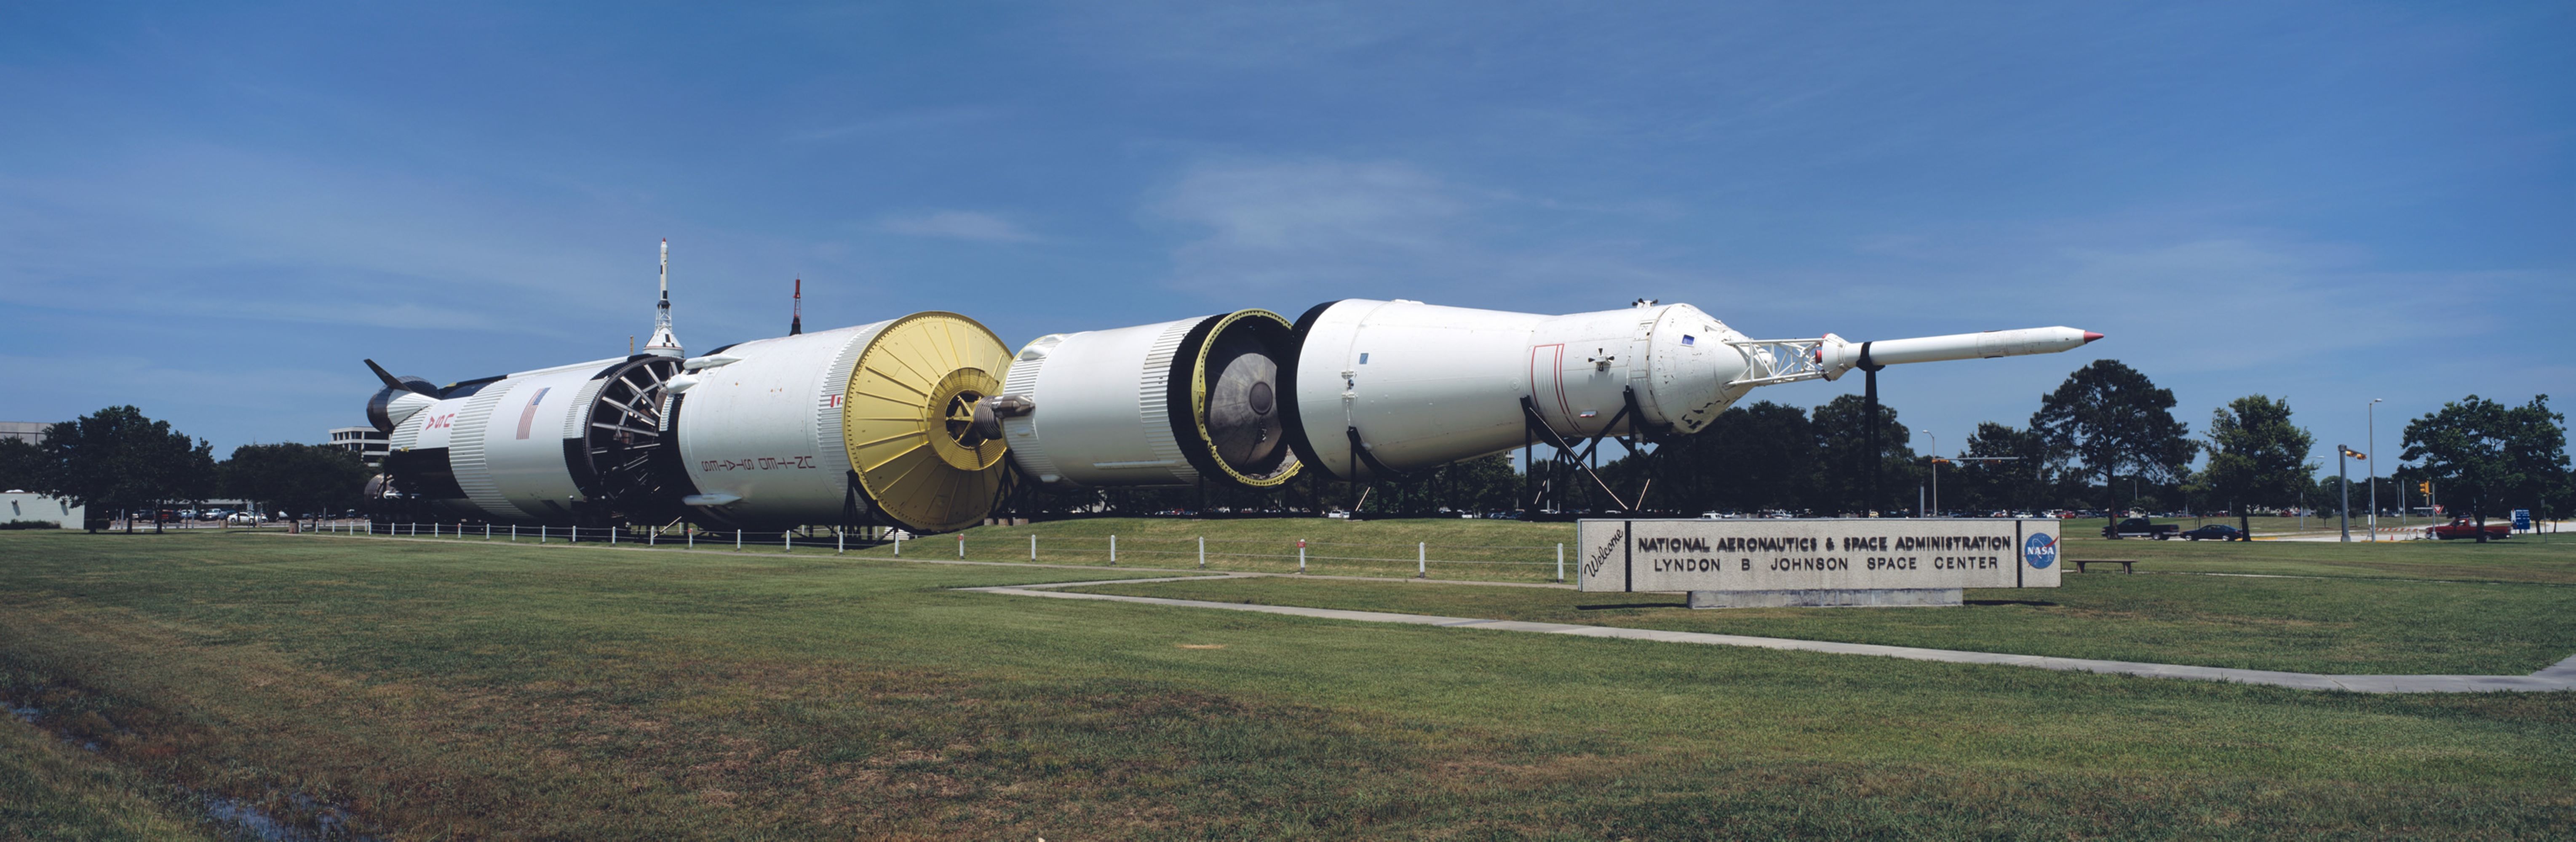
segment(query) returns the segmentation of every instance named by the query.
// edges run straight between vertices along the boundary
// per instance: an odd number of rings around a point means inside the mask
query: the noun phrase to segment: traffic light
[[[2430,491],[2430,485],[2429,481],[2420,481],[2418,485],[2419,494],[2429,495]]]

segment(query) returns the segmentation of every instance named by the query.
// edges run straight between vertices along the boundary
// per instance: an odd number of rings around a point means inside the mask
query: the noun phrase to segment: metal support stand
[[[1633,387],[1623,391],[1623,407],[1601,426],[1601,431],[1585,439],[1579,449],[1549,426],[1530,398],[1524,396],[1521,401],[1525,424],[1525,463],[1528,467],[1524,491],[1528,491],[1529,479],[1537,474],[1536,464],[1529,462],[1532,442],[1549,444],[1554,451],[1549,464],[1552,480],[1532,497],[1532,504],[1542,510],[1568,510],[1566,483],[1555,481],[1555,476],[1569,479],[1577,472],[1589,477],[1619,512],[1634,512],[1642,501],[1623,500],[1597,473],[1599,445],[1607,438],[1620,442],[1627,456],[1641,453],[1633,440],[1638,434],[1613,438],[1609,433],[1624,420],[1642,418]]]
[[[1858,366],[1865,374],[1864,405],[1867,449],[1864,456],[1868,463],[1867,496],[1861,510],[1869,516],[1875,516],[1881,509],[1882,498],[1880,482],[1884,459],[1880,436],[1880,419],[1877,372],[1885,366],[1872,361],[1869,342],[1863,342]]]

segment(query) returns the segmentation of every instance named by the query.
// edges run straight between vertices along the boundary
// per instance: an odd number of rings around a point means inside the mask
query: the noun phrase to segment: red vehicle
[[[2427,536],[2436,539],[2475,539],[2478,535],[2479,528],[2474,519],[2465,517],[2454,518],[2450,524],[2433,526],[2427,529]],[[2502,520],[2491,521],[2485,525],[2486,538],[2497,541],[2511,536],[2511,522]]]

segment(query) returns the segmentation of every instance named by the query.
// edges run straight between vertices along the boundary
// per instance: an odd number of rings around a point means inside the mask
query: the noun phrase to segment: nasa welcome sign
[[[1578,526],[1578,587],[1585,592],[1934,590],[1972,588],[2057,587],[2060,582],[2060,525],[2055,519],[1764,519],[1718,520],[1582,520]]]

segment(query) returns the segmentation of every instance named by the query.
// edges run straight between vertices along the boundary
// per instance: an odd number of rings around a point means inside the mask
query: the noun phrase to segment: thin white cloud
[[[1034,242],[1040,238],[1012,221],[993,214],[960,210],[939,210],[881,217],[876,226],[888,232],[907,236],[954,239],[984,242]]]
[[[996,117],[1000,113],[994,109],[979,107],[953,107],[888,113],[849,120],[838,124],[788,132],[783,139],[792,143],[817,143],[880,136],[895,136],[934,131],[973,124]]]
[[[1572,281],[1606,282],[1650,296],[1683,276],[1638,261],[1636,243],[1555,230],[1533,238],[1529,227],[1550,228],[1564,219],[1627,211],[1590,208],[1458,183],[1402,162],[1301,159],[1211,161],[1192,166],[1148,203],[1149,217],[1186,229],[1193,237],[1172,250],[1175,286],[1213,290],[1372,286],[1388,296],[1450,292],[1485,299],[1493,294]],[[1537,226],[1522,225],[1514,216],[1531,214],[1542,220]]]

